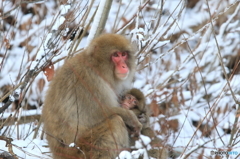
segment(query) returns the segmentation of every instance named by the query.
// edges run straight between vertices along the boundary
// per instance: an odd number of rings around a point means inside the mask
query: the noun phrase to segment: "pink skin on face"
[[[112,56],[112,60],[115,66],[115,75],[120,79],[125,79],[127,78],[129,73],[129,69],[126,63],[126,62],[128,58],[128,54],[125,52],[115,52]]]
[[[137,101],[135,97],[129,94],[127,94],[121,104],[123,108],[127,109],[131,109],[135,107],[137,105]]]

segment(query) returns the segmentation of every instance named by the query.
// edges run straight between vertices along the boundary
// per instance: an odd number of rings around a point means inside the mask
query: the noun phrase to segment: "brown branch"
[[[0,115],[2,113],[11,105],[13,101],[9,100],[4,104],[5,105],[1,107],[0,110]]]
[[[124,26],[128,26],[128,24],[132,22],[137,15],[137,13],[135,13],[132,18],[129,18],[131,19],[127,21],[123,26],[118,29],[117,29],[116,33],[117,33],[124,28],[126,27]],[[139,9],[139,12],[143,10],[150,1],[151,0],[146,1]]]
[[[12,94],[12,92],[19,88],[23,83],[21,82],[5,95],[3,95],[5,96],[1,98],[0,101],[1,102],[5,99],[11,94]],[[4,107],[3,105],[0,109],[0,114],[3,113],[12,103],[14,101],[9,99],[4,105]],[[13,96],[14,98],[18,98],[19,96],[20,95],[16,92],[14,92]]]
[[[8,118],[6,118],[0,119],[0,123],[3,123],[3,121],[5,126],[14,125],[16,121],[18,125],[21,124],[29,123],[34,121],[37,120],[39,121],[41,116],[40,114],[34,114],[36,115],[25,116],[21,116],[19,120],[18,117],[10,117],[10,121],[8,116]]]
[[[17,155],[13,152],[12,147],[12,143],[11,143],[13,140],[14,139],[10,138],[4,136],[0,136],[0,140],[4,140],[6,143],[6,147],[8,147],[8,149],[9,153],[13,156],[9,156],[8,155],[9,159],[11,158],[18,159]]]

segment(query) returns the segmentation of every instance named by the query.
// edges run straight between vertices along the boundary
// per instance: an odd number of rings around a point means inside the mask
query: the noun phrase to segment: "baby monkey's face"
[[[138,104],[138,100],[134,96],[130,94],[126,94],[123,98],[121,104],[122,107],[126,109],[131,109],[137,106]]]

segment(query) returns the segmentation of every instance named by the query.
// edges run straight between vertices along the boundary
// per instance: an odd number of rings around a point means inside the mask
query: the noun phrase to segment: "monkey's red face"
[[[117,78],[123,80],[127,78],[129,73],[129,68],[126,63],[127,59],[128,61],[128,56],[127,52],[115,52],[111,55],[113,56],[111,57],[113,62],[115,66],[115,68],[114,72]]]

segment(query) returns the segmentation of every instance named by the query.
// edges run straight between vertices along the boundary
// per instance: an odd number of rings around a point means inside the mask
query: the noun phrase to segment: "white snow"
[[[239,24],[240,20],[239,13],[240,7],[239,3],[234,9],[234,4],[239,2],[235,0],[226,1],[208,1],[213,20],[214,29],[211,25],[207,4],[201,0],[194,8],[184,8],[183,1],[177,0],[173,1],[169,0],[164,2],[152,1],[153,5],[147,4],[146,8],[141,8],[145,2],[136,0],[131,1],[123,0],[121,1],[113,1],[104,32],[117,32],[128,36],[137,43],[137,51],[142,51],[139,57],[139,63],[133,86],[142,90],[148,104],[154,100],[159,104],[165,102],[170,102],[167,114],[161,114],[156,117],[150,117],[151,126],[156,132],[160,132],[157,136],[162,139],[176,151],[183,155],[177,159],[183,158],[193,151],[189,158],[197,158],[200,153],[212,157],[211,152],[220,149],[227,150],[231,134],[225,134],[222,128],[232,128],[236,117],[238,106],[231,93],[231,88],[239,103],[240,97],[240,86],[239,73],[230,78],[230,88],[223,73],[223,69],[229,74],[232,70],[227,67],[229,57],[239,53],[240,41],[239,35],[240,29]],[[1,44],[0,51],[0,88],[5,85],[16,86],[22,79],[27,70],[39,69],[49,60],[56,61],[68,55],[69,49],[73,41],[64,41],[62,36],[70,29],[70,25],[59,33],[59,26],[66,22],[70,24],[76,23],[82,29],[88,29],[88,38],[84,37],[77,49],[84,48],[93,38],[103,11],[106,0],[96,0],[91,9],[89,3],[85,3],[70,1],[66,4],[56,4],[52,1],[38,2],[38,5],[43,5],[47,8],[46,15],[43,19],[36,14],[23,14],[20,7],[12,10],[15,5],[10,1],[4,1],[0,4],[5,13],[11,10],[10,14],[16,18],[17,22],[14,27],[4,21],[4,28],[0,33]],[[0,130],[0,136],[5,136],[13,139],[13,152],[22,158],[32,159],[36,158],[51,158],[51,154],[45,139],[41,141],[40,132],[34,140],[33,135],[38,124],[34,121],[27,124],[18,125],[17,121],[11,127],[5,126]],[[5,119],[12,115],[20,120],[21,117],[41,114],[41,107],[48,84],[42,71],[33,79],[29,88],[24,93],[19,89],[15,90],[20,96],[20,101],[25,94],[22,103],[23,107],[16,111],[11,107],[1,114],[0,118]],[[149,137],[142,135],[135,145],[136,151],[131,152],[123,151],[119,154],[119,159],[134,159],[142,155],[144,159],[148,159],[147,150],[151,148]],[[178,132],[173,132],[170,128],[166,134],[162,134],[161,119],[168,121],[172,119],[177,119],[179,123]],[[201,132],[192,124],[192,120],[197,121],[214,126],[210,137],[204,137]],[[86,28],[92,15],[99,5],[95,18],[90,28]],[[73,9],[75,13],[74,22],[64,17]],[[236,142],[231,151],[239,153],[239,139],[235,138]],[[4,140],[0,140],[0,150],[8,151]],[[36,110],[25,110],[26,103],[36,106]],[[12,49],[6,49],[4,38],[8,39]],[[27,22],[32,22],[25,30],[20,28]],[[54,65],[56,69],[63,64],[64,59]],[[176,92],[177,102],[172,100],[172,96]],[[34,7],[36,3],[29,3],[27,8]],[[28,41],[28,45],[20,46],[23,41]],[[10,101],[17,100],[10,94]],[[237,158],[235,153],[228,158]],[[88,10],[90,9],[89,16],[84,17]],[[69,147],[77,146],[72,142]],[[83,18],[86,18],[86,23],[82,23]],[[30,46],[34,48],[28,53]],[[43,87],[38,83],[44,82]],[[173,116],[171,113],[178,110]],[[199,149],[199,145],[205,145]],[[161,5],[163,10],[160,14]],[[224,66],[220,66],[222,61]],[[237,129],[240,126],[238,122]],[[44,11],[41,16],[45,15]],[[1,97],[3,92],[0,91]]]

